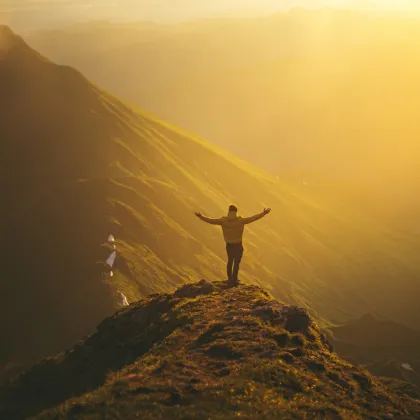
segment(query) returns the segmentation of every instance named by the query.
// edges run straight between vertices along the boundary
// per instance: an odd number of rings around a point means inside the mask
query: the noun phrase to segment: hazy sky
[[[420,0],[0,0],[0,22],[22,30],[40,27],[55,26],[68,23],[99,19],[176,21],[192,19],[200,17],[211,17],[219,15],[237,13],[260,13],[273,12],[298,7],[316,7],[331,6],[367,10],[392,10],[416,12],[420,11]]]

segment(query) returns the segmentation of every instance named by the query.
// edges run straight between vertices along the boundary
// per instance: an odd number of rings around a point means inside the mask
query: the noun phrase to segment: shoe
[[[238,285],[239,284],[238,280],[234,280],[232,279],[228,281],[228,285],[231,287],[234,287]]]

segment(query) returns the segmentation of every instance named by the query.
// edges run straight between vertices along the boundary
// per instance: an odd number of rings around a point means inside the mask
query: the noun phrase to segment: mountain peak
[[[5,25],[0,25],[0,49],[4,51],[7,51],[14,48],[19,45],[21,46],[22,44],[27,45],[20,36],[19,36],[12,31],[11,28]]]
[[[9,27],[5,25],[0,25],[0,60],[11,59],[20,59],[30,57],[36,57],[44,61],[47,60],[34,50],[18,35]]]
[[[18,37],[12,30],[11,28],[6,25],[4,25],[0,24],[0,36],[5,38],[7,37],[9,38]]]
[[[96,413],[106,417],[111,412],[130,418],[140,411],[145,419],[162,418],[232,418],[236,415],[248,418],[286,418],[292,414],[313,418],[351,418],[355,416],[388,418],[389,413],[407,418],[420,407],[417,402],[407,397],[395,395],[362,369],[343,361],[335,355],[325,337],[305,310],[276,301],[258,286],[242,285],[229,289],[225,282],[209,283],[203,280],[198,283],[184,285],[172,294],[153,294],[121,310],[101,323],[95,333],[69,351],[39,363],[22,376],[4,393],[5,405],[4,418],[24,418],[48,409],[43,415],[85,418],[86,413]]]

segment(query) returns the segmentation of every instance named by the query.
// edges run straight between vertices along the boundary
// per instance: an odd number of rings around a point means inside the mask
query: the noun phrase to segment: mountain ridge
[[[113,414],[129,418],[141,413],[143,418],[205,419],[210,418],[229,418],[240,415],[246,418],[285,418],[293,414],[294,418],[358,418],[362,415],[372,418],[411,418],[420,412],[420,402],[395,393],[361,369],[339,359],[316,324],[303,309],[280,303],[259,287],[242,285],[230,289],[225,282],[202,282],[186,284],[172,294],[153,294],[121,310],[98,325],[97,332],[64,353],[40,362],[1,392],[1,413],[11,420],[29,416],[35,419],[89,419]]]

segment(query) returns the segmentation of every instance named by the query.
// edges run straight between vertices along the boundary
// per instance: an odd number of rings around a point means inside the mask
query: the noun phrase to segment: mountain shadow
[[[350,321],[340,326],[329,328],[330,334],[329,339],[340,356],[363,365],[373,374],[377,376],[392,378],[401,381],[408,382],[416,386],[420,387],[420,346],[420,332],[391,320],[370,314],[366,314],[360,318]],[[420,389],[410,387],[409,392],[416,392],[416,396],[420,396]],[[395,383],[395,386],[401,387],[400,383]]]

